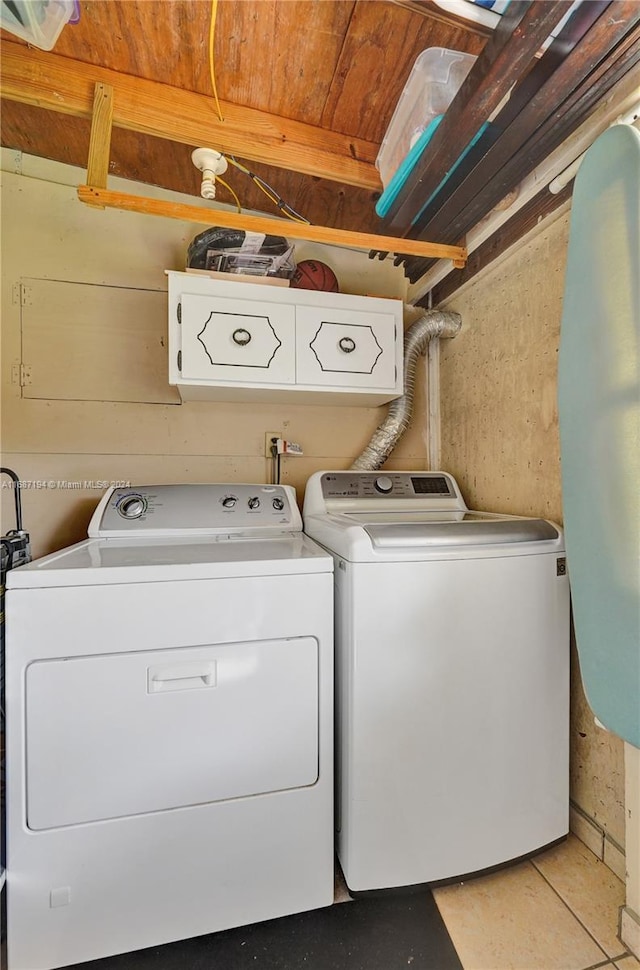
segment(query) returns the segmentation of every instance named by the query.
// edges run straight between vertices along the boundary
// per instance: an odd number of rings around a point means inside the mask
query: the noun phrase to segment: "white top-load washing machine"
[[[218,484],[118,488],[105,494],[89,526],[90,539],[8,573],[6,655],[8,961],[10,970],[44,970],[328,905],[333,902],[333,711],[332,558],[303,534],[293,489],[281,486]]]
[[[531,853],[565,836],[568,831],[569,595],[561,531],[549,521],[468,511],[454,479],[444,472],[345,472],[319,472],[308,481],[304,505],[304,529],[334,555],[335,602],[337,773],[337,850],[348,886],[354,893],[449,880],[483,871]]]

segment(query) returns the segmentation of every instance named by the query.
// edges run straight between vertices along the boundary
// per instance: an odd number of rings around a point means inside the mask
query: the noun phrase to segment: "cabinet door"
[[[392,388],[395,384],[395,351],[396,329],[394,316],[387,313],[305,307],[296,307],[296,371],[298,384],[311,385]]]
[[[184,294],[181,299],[181,374],[188,379],[261,383],[295,383],[295,353],[294,349],[295,317],[294,307],[283,304],[200,295]]]

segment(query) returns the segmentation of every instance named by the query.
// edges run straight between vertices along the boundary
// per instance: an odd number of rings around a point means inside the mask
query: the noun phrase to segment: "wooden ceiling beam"
[[[257,110],[222,102],[223,123],[218,118],[213,97],[206,96],[3,40],[0,44],[1,59],[0,97],[74,116],[91,118],[95,84],[100,83],[114,88],[113,126],[193,146],[212,146],[225,153],[304,174],[372,190],[381,190],[380,178],[374,163],[379,148],[377,144]]]

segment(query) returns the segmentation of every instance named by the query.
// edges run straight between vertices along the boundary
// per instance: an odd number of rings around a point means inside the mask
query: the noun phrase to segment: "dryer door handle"
[[[215,660],[189,663],[152,666],[147,669],[147,693],[153,693],[192,689],[215,687],[217,682]]]

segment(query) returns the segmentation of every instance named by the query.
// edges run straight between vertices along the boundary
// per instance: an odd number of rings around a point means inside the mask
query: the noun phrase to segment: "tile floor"
[[[465,970],[584,970],[605,967],[614,970],[640,970],[640,962],[627,951],[617,936],[619,907],[624,904],[624,884],[580,841],[571,834],[567,842],[529,861],[486,877],[435,890],[436,901]]]
[[[640,963],[617,938],[619,909],[624,903],[624,886],[620,879],[575,836],[571,834],[566,842],[532,860],[485,877],[435,890],[434,895],[444,921],[465,970],[616,970],[640,970]],[[339,869],[336,878],[336,903],[350,899]]]

